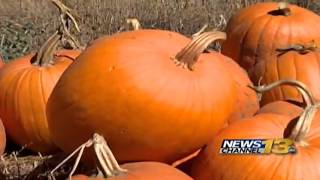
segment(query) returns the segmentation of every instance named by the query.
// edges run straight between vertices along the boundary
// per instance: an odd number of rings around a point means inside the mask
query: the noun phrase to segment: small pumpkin
[[[306,84],[310,89],[316,99],[320,98],[319,84],[318,84],[320,77],[318,71],[319,55],[313,53],[302,55],[294,52],[287,54],[279,55],[279,51],[286,49],[293,52],[296,46],[303,45],[308,46],[313,43],[317,45],[320,43],[320,23],[320,16],[307,9],[302,8],[295,5],[284,3],[265,2],[263,3],[258,3],[243,9],[231,18],[227,25],[226,32],[228,36],[227,40],[222,45],[222,53],[230,57],[240,64],[248,73],[251,80],[256,86],[260,82],[266,84],[282,79],[296,79]],[[298,92],[293,87],[283,86],[268,92],[263,96],[261,103],[263,105],[276,100],[288,100],[303,101]]]
[[[57,149],[50,136],[45,110],[47,100],[52,90],[60,76],[79,54],[80,52],[76,50],[64,50],[54,51],[62,35],[58,32],[55,32],[44,44],[37,53],[32,53],[9,62],[4,67],[0,69],[0,116],[6,129],[7,134],[15,143],[37,152],[47,153]]]
[[[197,180],[218,179],[224,180],[235,179],[241,180],[245,179],[249,180],[254,179],[275,179],[279,180],[290,179],[294,180],[303,179],[316,179],[320,176],[320,172],[318,158],[320,157],[317,150],[320,146],[319,140],[320,138],[320,112],[316,109],[319,109],[319,104],[316,104],[312,97],[311,93],[306,90],[306,86],[296,81],[290,81],[282,80],[280,84],[295,84],[299,87],[304,89],[307,106],[304,110],[300,117],[296,118],[285,114],[263,113],[257,115],[244,121],[239,121],[220,131],[199,155],[192,165],[191,176]],[[219,150],[224,139],[273,139],[275,138],[288,138],[292,140],[296,149],[296,154],[286,154],[278,155],[274,154],[262,155],[229,155],[219,154]]]
[[[221,60],[227,58],[219,53],[202,53],[209,44],[216,40],[225,38],[225,33],[219,32],[207,32],[192,40],[178,33],[162,30],[136,30],[119,33],[108,37],[103,37],[92,43],[63,74],[48,101],[47,112],[50,130],[55,143],[65,152],[69,153],[82,142],[87,139],[95,132],[99,133],[106,137],[119,162],[138,161],[157,161],[171,163],[186,156],[200,148],[208,141],[217,130],[221,129],[235,107],[236,88],[229,72]]]

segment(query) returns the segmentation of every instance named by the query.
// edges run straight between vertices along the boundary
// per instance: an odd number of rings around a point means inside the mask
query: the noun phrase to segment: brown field
[[[267,0],[64,0],[63,2],[73,9],[79,17],[78,20],[82,32],[75,35],[78,37],[83,45],[102,35],[115,33],[123,28],[125,23],[125,18],[135,17],[139,19],[143,27],[150,28],[158,28],[176,31],[189,35],[195,32],[207,22],[210,28],[217,28],[221,30],[225,27],[225,23],[238,9],[257,2],[265,1]],[[56,29],[59,24],[59,14],[57,8],[48,0],[0,0],[0,52],[6,61],[27,53],[38,48],[41,43]],[[313,1],[301,0],[289,1],[310,9],[320,14],[320,0]]]

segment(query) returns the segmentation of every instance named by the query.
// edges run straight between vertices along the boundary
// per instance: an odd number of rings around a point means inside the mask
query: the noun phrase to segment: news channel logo
[[[278,139],[224,139],[222,142],[220,150],[220,154],[257,154],[255,155],[262,154],[281,154],[279,155],[288,154],[295,154],[297,151],[296,147],[294,146],[294,142],[290,139],[280,138]]]

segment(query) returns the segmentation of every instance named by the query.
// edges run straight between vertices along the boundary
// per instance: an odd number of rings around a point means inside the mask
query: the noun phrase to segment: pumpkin
[[[125,172],[119,174],[112,177],[107,178],[109,180],[151,180],[149,179],[156,180],[161,180],[165,179],[176,180],[192,180],[192,178],[175,168],[163,163],[157,162],[134,162],[132,163],[128,163],[121,165],[121,168],[125,169]],[[83,175],[77,175],[72,177],[72,180],[102,180],[106,178],[99,177],[90,177]]]
[[[282,50],[294,51],[295,47],[301,44],[305,46],[311,46],[312,42],[316,44],[320,43],[320,23],[319,25],[320,17],[309,10],[291,4],[267,2],[265,3],[258,3],[243,9],[231,18],[227,25],[226,32],[228,36],[227,40],[222,45],[222,53],[230,57],[240,64],[248,73],[250,78],[256,86],[261,79],[261,84],[267,84],[282,79],[295,79],[304,83],[310,88],[316,99],[320,98],[320,93],[317,82],[320,78],[318,71],[318,55],[311,53],[312,54],[299,55],[300,53],[293,52],[288,54],[280,55]],[[289,100],[302,101],[301,96],[294,88],[286,86],[282,86],[266,93],[263,97],[261,103],[263,105],[276,100]]]
[[[307,106],[299,118],[293,118],[288,115],[282,114],[266,113],[262,113],[242,121],[235,122],[215,135],[211,142],[202,150],[192,166],[191,175],[194,179],[200,180],[215,179],[236,179],[241,180],[245,179],[249,180],[254,179],[275,179],[279,180],[290,179],[294,180],[303,179],[316,179],[320,176],[319,161],[318,163],[320,145],[319,141],[320,137],[320,112],[318,111],[319,105],[312,100],[312,96],[309,92],[304,96],[308,101]],[[230,154],[228,155],[219,153],[222,141],[225,139],[273,139],[276,138],[287,138],[292,140],[296,149],[296,154],[276,154],[260,155],[254,154],[236,155]],[[275,153],[284,147],[273,146],[271,151]],[[290,85],[293,82],[306,90],[302,83],[294,81],[290,81]],[[286,84],[288,81],[283,80],[280,84]],[[287,146],[291,145],[289,140]]]
[[[60,33],[56,32],[48,39],[37,53],[32,53],[9,62],[0,71],[0,114],[8,136],[16,143],[34,151],[45,153],[57,150],[57,148],[51,139],[45,112],[46,103],[52,90],[60,76],[63,72],[79,54],[79,51],[73,50],[64,50],[54,51],[61,37]]]
[[[60,78],[49,99],[47,106],[47,115],[49,122],[49,127],[55,143],[64,151],[68,153],[95,132],[102,134],[108,141],[115,155],[120,163],[131,161],[155,161],[171,163],[188,155],[202,147],[208,141],[217,130],[221,129],[233,110],[235,105],[236,89],[232,78],[227,69],[220,59],[227,58],[219,53],[202,53],[209,44],[216,40],[225,38],[225,33],[219,32],[211,32],[205,33],[192,40],[178,33],[162,30],[136,30],[119,33],[108,37],[102,37],[89,46],[65,72]]]

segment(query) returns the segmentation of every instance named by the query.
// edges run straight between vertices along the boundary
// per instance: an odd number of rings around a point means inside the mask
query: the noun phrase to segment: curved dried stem
[[[268,85],[257,86],[257,87],[248,85],[250,86],[249,87],[253,89],[257,92],[262,93],[270,90],[281,85],[288,85],[296,87],[301,94],[306,104],[306,106],[303,111],[294,127],[290,130],[289,135],[288,137],[297,143],[302,146],[305,146],[309,144],[305,141],[305,136],[307,135],[310,130],[311,125],[313,120],[320,105],[316,103],[311,92],[311,90],[310,92],[304,83],[294,80],[279,80],[279,81],[272,83]]]
[[[192,35],[192,38],[195,38],[201,34],[208,28],[208,24],[205,24],[200,30]]]
[[[94,149],[96,153],[96,157],[97,157],[99,164],[100,162],[99,166],[106,177],[110,177],[119,175],[120,174],[125,173],[128,171],[120,167],[115,158],[113,154],[107,144],[104,138],[100,135],[96,133],[93,137],[94,142]]]
[[[52,35],[48,38],[48,39],[40,48],[35,57],[35,60],[31,62],[33,65],[40,66],[44,66],[53,64],[54,53],[62,36],[62,34],[58,31],[57,31]]]
[[[264,93],[264,92],[272,90],[272,89],[282,85],[287,85],[296,87],[301,94],[303,98],[307,105],[308,106],[315,105],[315,101],[312,94],[311,93],[306,86],[306,85],[301,82],[294,80],[280,80],[267,85],[254,86],[250,85],[247,86],[254,90],[258,93]]]
[[[53,4],[57,6],[60,12],[60,17],[62,22],[63,22],[64,27],[68,32],[69,24],[67,22],[68,20],[72,20],[71,21],[75,27],[78,32],[80,32],[80,29],[78,25],[76,20],[72,14],[71,15],[72,10],[61,2],[60,0],[50,0],[54,3]]]
[[[226,33],[218,31],[214,31],[210,32],[207,32],[203,33],[196,37],[185,47],[173,58],[172,58],[175,64],[184,68],[188,68],[189,70],[193,70],[193,66],[196,62],[198,58],[209,45],[214,42],[218,40],[225,40],[226,38]]]
[[[295,126],[291,131],[289,137],[289,138],[293,140],[297,143],[302,146],[307,146],[308,144],[305,140],[305,136],[309,133],[313,119],[315,118],[316,113],[318,110],[320,106],[320,104],[314,104],[316,105],[307,106],[304,110],[302,114],[300,116]]]
[[[78,153],[78,155],[76,159],[75,163],[70,174],[69,175],[69,179],[71,180],[72,177],[79,163],[85,148],[91,147],[93,143],[92,139],[89,139],[89,140],[80,146],[69,155],[60,163],[50,172],[51,177],[54,179],[54,172],[56,171],[69,160],[77,153]]]
[[[71,180],[72,177],[78,165],[83,154],[85,148],[88,148],[93,146],[95,154],[96,157],[99,163],[97,167],[103,174],[106,178],[119,175],[127,172],[127,170],[120,167],[120,166],[117,162],[112,152],[108,146],[103,136],[99,135],[100,134],[95,133],[91,139],[84,143],[75,150],[66,158],[53,169],[50,173],[52,178],[54,179],[54,172],[64,164],[70,159],[77,153],[78,153],[75,163],[69,175],[69,179]]]
[[[60,12],[60,18],[62,26],[63,31],[65,36],[67,36],[66,41],[71,45],[73,49],[84,49],[84,47],[82,47],[80,43],[71,33],[69,29],[70,29],[70,24],[72,23],[76,29],[77,32],[80,32],[80,29],[76,20],[72,14],[71,15],[72,10],[61,2],[60,0],[50,0],[54,3],[53,4],[57,6]]]

